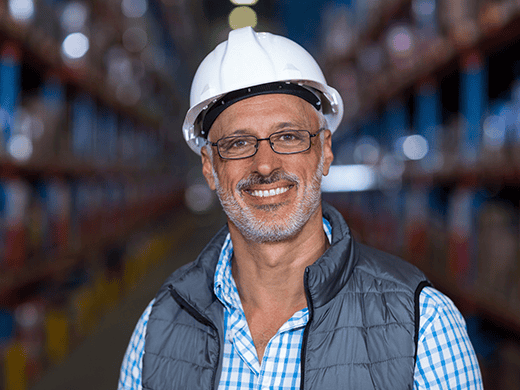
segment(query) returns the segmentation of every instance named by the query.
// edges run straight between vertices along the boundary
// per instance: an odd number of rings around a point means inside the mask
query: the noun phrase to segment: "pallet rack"
[[[339,31],[350,38],[344,51],[327,50],[323,61],[327,79],[337,86],[346,103],[346,117],[341,128],[334,134],[333,141],[337,164],[368,163],[379,175],[379,188],[363,193],[325,194],[325,199],[340,207],[359,239],[401,256],[423,269],[436,287],[450,296],[467,317],[471,335],[480,358],[486,387],[507,389],[520,367],[520,248],[518,244],[520,213],[520,165],[517,157],[520,150],[520,138],[513,120],[498,128],[508,113],[520,113],[514,103],[520,77],[519,69],[520,7],[515,1],[421,1],[397,0],[375,2],[373,11],[342,5],[334,14],[339,22],[346,9],[361,21]],[[430,151],[440,157],[435,164],[427,160],[407,160],[396,153],[398,138],[419,134],[429,141]],[[389,37],[395,27],[403,28],[401,37],[413,42],[400,53],[392,53]],[[435,26],[425,38],[416,12],[421,5],[428,7],[423,10],[430,15],[429,26]],[[364,158],[357,148],[362,139],[368,139],[379,155],[374,159]],[[389,155],[402,173],[385,179],[382,163]],[[367,48],[378,55],[373,70],[367,69]],[[485,241],[494,234],[498,237],[494,242]],[[493,254],[494,258],[484,259],[483,253]],[[339,33],[331,28],[324,36]],[[434,100],[424,104],[424,95]],[[425,119],[423,110],[430,111]],[[495,225],[488,219],[495,218]]]

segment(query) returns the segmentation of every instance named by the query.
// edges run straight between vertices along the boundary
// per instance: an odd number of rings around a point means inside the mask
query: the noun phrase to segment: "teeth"
[[[284,188],[279,188],[268,190],[256,190],[251,192],[252,197],[253,196],[260,197],[266,197],[273,196],[281,194],[285,192],[290,188],[286,187],[282,187]]]

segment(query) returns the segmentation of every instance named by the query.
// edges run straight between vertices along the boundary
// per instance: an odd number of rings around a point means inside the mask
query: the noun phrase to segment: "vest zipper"
[[[313,311],[312,300],[308,284],[308,276],[310,271],[308,267],[305,269],[304,280],[304,288],[306,296],[308,306],[309,314],[309,318],[304,330],[302,342],[301,355],[300,368],[301,372],[300,379],[301,377],[300,389],[302,390],[304,389],[305,369],[305,361],[307,342],[310,325],[313,318]]]
[[[173,287],[173,285],[169,284],[168,288],[173,299],[191,315],[198,321],[204,325],[208,326],[214,330],[217,338],[218,355],[220,358],[220,350],[221,346],[217,328],[209,319],[205,317],[200,313],[183,298],[181,297]],[[217,368],[213,370],[212,381],[212,389],[215,390],[215,380],[217,369],[219,364],[217,361]]]

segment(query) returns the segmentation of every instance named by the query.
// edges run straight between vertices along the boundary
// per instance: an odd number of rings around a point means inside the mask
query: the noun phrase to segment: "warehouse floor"
[[[177,268],[189,261],[194,260],[213,235],[224,223],[223,217],[219,214],[213,217],[196,217],[185,212],[179,222],[183,224],[187,221],[183,218],[191,218],[196,225],[195,233],[180,242],[173,252],[154,269],[141,279],[135,289],[124,298],[118,307],[106,315],[94,332],[72,352],[64,362],[46,372],[43,378],[34,385],[30,390],[116,390],[121,362],[127,345],[136,323],[144,309],[153,297],[167,276]]]

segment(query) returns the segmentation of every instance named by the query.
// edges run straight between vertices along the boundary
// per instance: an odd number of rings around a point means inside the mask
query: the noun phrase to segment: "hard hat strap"
[[[319,111],[321,108],[321,102],[318,96],[308,88],[289,82],[274,82],[250,87],[230,92],[225,95],[210,106],[206,112],[203,119],[201,136],[206,138],[212,125],[219,115],[227,108],[233,104],[250,97],[267,94],[288,94],[300,97],[312,105]]]

